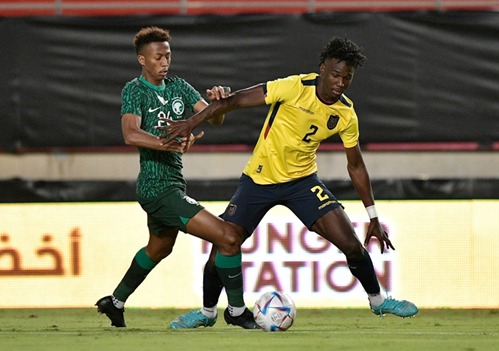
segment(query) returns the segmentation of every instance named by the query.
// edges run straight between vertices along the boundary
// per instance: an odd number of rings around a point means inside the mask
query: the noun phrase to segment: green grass
[[[96,309],[0,309],[0,350],[46,350],[55,351],[100,350],[104,351],[125,350],[163,350],[167,351],[226,350],[249,351],[290,350],[318,351],[322,350],[389,351],[434,350],[499,351],[499,309],[472,310],[452,309],[421,310],[415,318],[403,319],[389,315],[380,319],[366,309],[300,309],[294,326],[286,332],[268,333],[257,330],[246,330],[226,325],[221,319],[214,327],[191,330],[171,330],[167,328],[168,322],[186,310],[158,309],[129,309],[125,312],[128,328],[113,328],[105,316],[96,314]]]

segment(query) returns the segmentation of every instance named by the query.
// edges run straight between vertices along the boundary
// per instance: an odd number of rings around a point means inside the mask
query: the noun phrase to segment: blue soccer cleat
[[[182,315],[170,322],[170,329],[192,329],[200,327],[211,327],[215,324],[217,320],[217,315],[213,318],[206,317],[200,310],[194,310]]]
[[[414,316],[418,312],[418,308],[411,302],[404,300],[397,300],[390,297],[387,297],[383,303],[377,307],[373,307],[371,304],[371,309],[373,313],[379,316],[383,316],[388,313],[401,317],[405,318]]]

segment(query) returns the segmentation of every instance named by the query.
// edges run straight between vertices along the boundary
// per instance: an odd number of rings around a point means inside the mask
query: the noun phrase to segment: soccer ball
[[[292,298],[281,292],[273,291],[264,293],[256,302],[253,311],[255,322],[265,331],[285,331],[292,326],[296,317],[296,308]]]

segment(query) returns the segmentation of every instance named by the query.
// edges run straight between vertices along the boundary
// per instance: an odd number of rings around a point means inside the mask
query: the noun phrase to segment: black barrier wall
[[[136,201],[135,186],[135,181],[33,181],[21,179],[13,179],[0,181],[0,203],[98,202],[131,201]],[[372,180],[373,186],[377,200],[440,200],[499,199],[499,179],[471,179],[434,179],[428,180],[406,179]],[[237,189],[238,179],[226,179],[224,180],[189,180],[188,185],[188,194],[199,201],[228,201]],[[340,201],[351,200],[358,200],[358,196],[349,180],[326,180],[324,182]]]
[[[347,95],[353,99],[361,122],[361,142],[475,141],[484,144],[499,140],[499,13],[349,13],[298,15],[183,16],[89,18],[81,17],[0,18],[0,74],[2,81],[0,88],[0,148],[11,151],[27,148],[52,147],[95,147],[123,145],[120,128],[120,93],[124,83],[140,74],[132,44],[133,34],[143,26],[156,25],[170,29],[172,34],[173,63],[170,74],[184,78],[202,92],[215,84],[229,85],[235,90],[268,80],[292,74],[317,71],[319,54],[324,43],[333,35],[349,37],[363,47],[368,58],[364,67],[358,69],[353,83]],[[267,109],[255,108],[231,113],[224,127],[203,127],[207,135],[199,142],[207,144],[254,144]]]

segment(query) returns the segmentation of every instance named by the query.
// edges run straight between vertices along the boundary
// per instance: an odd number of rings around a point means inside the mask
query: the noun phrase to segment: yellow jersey
[[[282,183],[305,177],[317,172],[316,153],[322,141],[338,133],[345,148],[350,148],[357,145],[359,136],[358,119],[351,100],[343,94],[335,104],[328,104],[320,100],[316,93],[318,78],[317,72],[308,74],[296,75],[267,82],[264,87],[266,104],[271,105],[252,155],[245,167],[243,173],[249,176],[256,184],[275,184]]]

